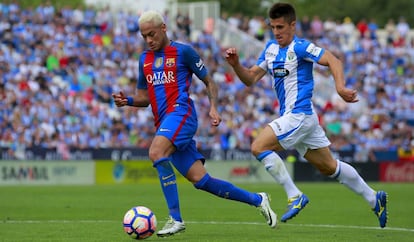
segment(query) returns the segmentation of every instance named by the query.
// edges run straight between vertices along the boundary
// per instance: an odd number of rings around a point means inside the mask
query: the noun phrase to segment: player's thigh
[[[300,143],[303,138],[307,135],[309,131],[307,129],[304,122],[307,117],[304,113],[290,113],[276,119],[269,123],[270,130],[265,130],[261,132],[265,135],[270,136],[274,135],[274,138],[268,140],[269,144],[273,143],[276,151],[281,150],[293,148],[296,144]]]
[[[251,148],[254,155],[257,155],[262,152],[268,150],[274,150],[276,151],[283,150],[283,148],[280,144],[274,131],[268,124],[264,128],[258,135],[253,142]]]

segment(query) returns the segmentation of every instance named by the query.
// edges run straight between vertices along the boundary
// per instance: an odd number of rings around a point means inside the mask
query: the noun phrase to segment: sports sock
[[[376,198],[374,190],[370,187],[367,184],[354,168],[350,165],[344,162],[337,160],[337,167],[335,173],[329,176],[329,177],[337,179],[341,183],[356,193],[364,197],[365,200],[369,203],[371,207],[375,207]]]
[[[262,200],[261,196],[259,194],[250,192],[242,189],[235,186],[229,182],[211,177],[209,174],[206,174],[201,180],[193,185],[198,189],[203,190],[220,197],[227,199],[243,202],[255,206],[259,206]]]
[[[266,170],[279,184],[283,186],[288,198],[291,198],[296,196],[302,194],[302,193],[296,186],[290,176],[283,161],[280,156],[276,153],[272,151],[265,151],[260,154],[256,157],[264,166]]]
[[[169,214],[174,220],[182,222],[179,203],[178,191],[176,181],[176,177],[172,166],[169,158],[162,158],[154,162],[153,166],[157,169],[160,182],[163,193],[169,209]]]

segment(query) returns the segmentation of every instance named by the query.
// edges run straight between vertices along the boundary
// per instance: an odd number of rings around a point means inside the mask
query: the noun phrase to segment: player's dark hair
[[[287,3],[275,3],[270,9],[268,13],[270,19],[275,19],[283,17],[286,21],[286,22],[291,23],[294,21],[296,21],[296,16],[295,9],[291,4]]]

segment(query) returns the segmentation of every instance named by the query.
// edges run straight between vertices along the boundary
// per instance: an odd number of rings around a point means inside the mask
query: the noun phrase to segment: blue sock
[[[176,177],[172,166],[169,158],[162,158],[154,162],[153,166],[157,169],[160,182],[162,190],[168,206],[169,210],[169,214],[174,220],[182,222],[179,203],[178,191],[176,181]]]
[[[206,174],[201,180],[193,185],[197,188],[206,191],[215,195],[223,198],[243,202],[255,206],[259,206],[262,200],[261,196],[259,194],[250,192],[242,189],[235,186],[229,182],[211,177],[209,174]]]

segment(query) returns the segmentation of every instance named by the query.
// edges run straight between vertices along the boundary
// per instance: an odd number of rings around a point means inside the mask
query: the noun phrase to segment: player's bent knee
[[[256,157],[263,152],[263,150],[261,146],[254,142],[253,142],[251,146],[251,153],[254,154],[252,155]]]
[[[154,163],[158,160],[162,159],[167,156],[161,153],[163,152],[160,152],[156,150],[150,150],[149,152],[149,156],[148,154],[150,160],[154,161]]]
[[[210,176],[207,172],[200,180],[194,183],[194,187],[198,189],[204,190],[206,189],[204,189],[206,184],[210,178]]]

